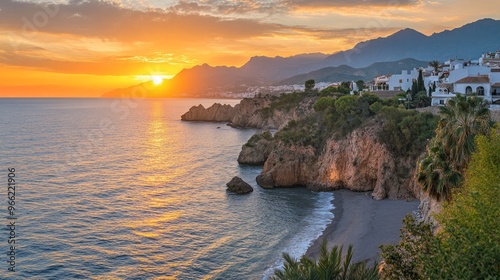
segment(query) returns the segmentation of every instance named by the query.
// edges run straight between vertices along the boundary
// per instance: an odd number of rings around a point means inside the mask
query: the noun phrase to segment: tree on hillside
[[[428,150],[428,155],[419,163],[419,170],[417,178],[418,183],[422,186],[423,190],[433,197],[438,200],[449,200],[451,197],[451,190],[459,186],[462,182],[462,175],[451,167],[448,161],[448,156],[442,144],[435,139]]]
[[[423,77],[423,72],[421,68],[419,71],[419,75],[417,81],[417,93],[423,91],[427,92],[426,91],[426,88],[425,83]]]
[[[357,82],[356,80],[356,84],[360,92],[361,91],[365,88],[365,82],[362,80],[358,80]]]
[[[410,91],[412,99],[413,98],[414,98],[418,92],[418,85],[416,80],[415,79],[412,83],[412,86]]]
[[[417,178],[419,182],[425,191],[438,200],[444,199],[451,200],[451,189],[460,186],[463,175],[474,149],[474,139],[476,135],[486,135],[489,131],[492,124],[490,112],[485,101],[481,98],[467,97],[458,94],[457,97],[450,99],[446,107],[440,107],[440,119],[436,133],[436,139],[429,144],[426,155],[420,163]]]
[[[420,108],[427,107],[431,105],[431,99],[424,90],[420,92],[418,92],[413,99],[413,106],[416,108]]]
[[[447,106],[440,107],[440,115],[441,119],[438,124],[438,134],[441,138],[445,149],[448,151],[450,162],[457,171],[461,172],[466,168],[474,149],[474,139],[476,135],[487,135],[492,125],[491,115],[488,108],[488,104],[484,99],[475,97],[469,97],[458,95],[448,102]]]
[[[310,79],[305,82],[305,92],[311,92],[315,87],[315,81],[314,79]]]

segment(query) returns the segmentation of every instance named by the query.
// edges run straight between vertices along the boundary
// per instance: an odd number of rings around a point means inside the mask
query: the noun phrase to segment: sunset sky
[[[98,96],[114,88],[130,86],[147,80],[154,76],[171,77],[183,69],[199,64],[242,66],[251,56],[289,56],[302,53],[331,53],[351,48],[360,41],[389,35],[403,28],[413,28],[427,35],[447,29],[452,29],[483,18],[499,19],[498,0],[315,0],[143,0],[111,0],[107,1],[87,0],[0,0],[0,97],[33,96]]]

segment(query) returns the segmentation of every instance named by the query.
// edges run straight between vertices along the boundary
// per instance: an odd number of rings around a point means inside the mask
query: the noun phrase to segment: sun
[[[152,74],[151,79],[155,85],[159,85],[162,84],[163,80],[163,77],[161,76],[153,75]]]

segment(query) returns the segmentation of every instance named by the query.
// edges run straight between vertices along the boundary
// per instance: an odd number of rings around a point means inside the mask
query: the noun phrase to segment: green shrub
[[[317,261],[312,260],[302,255],[301,260],[296,260],[287,254],[282,254],[285,260],[283,270],[276,270],[274,276],[270,279],[279,280],[290,280],[294,279],[301,280],[330,280],[340,279],[363,280],[374,280],[379,279],[377,269],[377,265],[369,266],[364,263],[360,263],[352,264],[351,261],[353,253],[352,246],[349,246],[347,253],[343,257],[343,247],[334,246],[329,252],[325,241],[321,247],[320,255]]]
[[[318,115],[313,115],[297,121],[292,120],[282,129],[275,134],[275,139],[281,140],[283,142],[288,145],[311,146],[317,148],[321,145],[321,141],[319,138],[320,133],[320,129],[322,122]]]
[[[313,107],[316,112],[322,112],[328,108],[334,106],[335,102],[335,99],[332,97],[320,97],[315,103]]]
[[[334,106],[331,106],[324,111],[324,118],[329,130],[333,132],[336,139],[340,139],[344,137],[355,129],[361,126],[364,121],[375,114],[370,108],[371,105],[380,100],[376,95],[366,94],[359,96],[346,95],[339,98],[335,101]]]
[[[432,233],[431,225],[421,222],[417,222],[411,213],[404,218],[403,223],[404,227],[401,230],[400,239],[400,243],[395,245],[385,245],[380,246],[381,251],[381,256],[384,261],[383,268],[381,272],[381,276],[386,279],[411,280],[416,280],[423,279],[422,272],[426,256],[430,252],[435,248],[436,241]]]
[[[382,246],[382,255],[386,264],[382,274],[389,279],[500,279],[500,204],[498,199],[500,195],[500,128],[496,127],[489,136],[477,136],[476,141],[476,150],[473,154],[468,168],[465,174],[465,182],[462,188],[454,190],[453,200],[444,203],[442,212],[436,216],[441,225],[441,231],[433,237],[429,224],[417,223],[409,217],[405,219],[401,242],[397,245]]]
[[[429,113],[419,113],[415,111],[383,106],[379,112],[379,116],[382,120],[384,124],[379,136],[382,141],[393,155],[398,156],[406,156],[417,157],[423,152],[428,141],[434,137],[435,131],[437,124],[437,117],[436,117]]]
[[[437,216],[437,220],[443,225],[443,232],[437,236],[441,241],[440,254],[435,256],[429,256],[427,275],[432,276],[440,275],[444,279],[500,279],[500,273],[500,167],[500,129],[496,128],[489,136],[478,136],[476,140],[476,151],[473,155],[468,169],[465,174],[465,182],[463,188],[456,190],[450,203],[445,203],[442,212]]]
[[[266,130],[266,131],[260,133],[258,132],[253,135],[247,142],[245,145],[246,146],[250,147],[254,147],[256,143],[262,139],[269,140],[267,141],[272,141],[273,139],[273,137],[270,131]]]

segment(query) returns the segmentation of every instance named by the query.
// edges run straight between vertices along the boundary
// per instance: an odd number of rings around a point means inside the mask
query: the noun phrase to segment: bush
[[[428,141],[434,137],[438,119],[430,113],[420,113],[408,110],[385,106],[380,109],[379,114],[380,117],[384,123],[383,128],[379,135],[381,140],[395,156],[406,156],[417,157],[423,152]]]
[[[275,139],[279,140],[283,142],[288,145],[311,146],[318,148],[323,144],[320,138],[322,121],[321,120],[320,115],[313,115],[297,121],[292,120],[282,129],[275,134]]]
[[[417,224],[410,218],[406,218],[402,232],[402,239],[399,245],[382,246],[382,255],[386,263],[382,274],[390,279],[499,279],[500,273],[500,204],[497,200],[500,196],[500,144],[500,128],[497,127],[489,136],[477,136],[476,141],[477,150],[473,155],[465,176],[465,182],[463,188],[454,190],[453,200],[444,204],[442,212],[436,217],[442,226],[442,230],[434,237],[429,225],[421,223]]]
[[[334,105],[324,111],[324,118],[329,130],[333,131],[335,138],[339,139],[346,136],[349,133],[360,126],[366,119],[375,114],[370,108],[371,105],[381,100],[377,96],[370,94],[364,94],[361,96],[354,96],[348,95],[340,97],[335,101]]]
[[[416,222],[414,216],[410,214],[404,218],[400,236],[401,240],[399,244],[393,245],[385,245],[379,246],[382,252],[380,256],[384,259],[384,263],[381,274],[385,279],[415,280],[422,279],[421,275],[426,255],[435,245],[435,239],[432,233],[431,225],[421,222]]]
[[[429,276],[441,275],[442,279],[498,279],[500,275],[500,170],[500,129],[493,130],[490,136],[477,136],[476,143],[477,150],[473,155],[465,177],[465,182],[463,188],[456,190],[450,203],[444,205],[442,213],[436,217],[443,226],[443,232],[437,236],[441,239],[441,254],[434,256],[430,256],[427,272]]]
[[[271,97],[272,102],[269,107],[261,108],[260,113],[263,117],[267,118],[271,116],[275,110],[280,110],[288,112],[293,108],[298,107],[304,100],[308,95],[303,92],[296,92],[292,93],[286,93],[288,94],[283,93],[278,97],[275,96]]]
[[[313,107],[316,112],[322,112],[328,108],[334,106],[335,102],[335,99],[332,97],[320,97],[315,103]]]
[[[256,143],[262,139],[264,139],[268,141],[272,141],[273,139],[273,137],[269,130],[267,130],[261,133],[256,133],[249,139],[245,145],[246,146],[250,147],[254,147]]]

